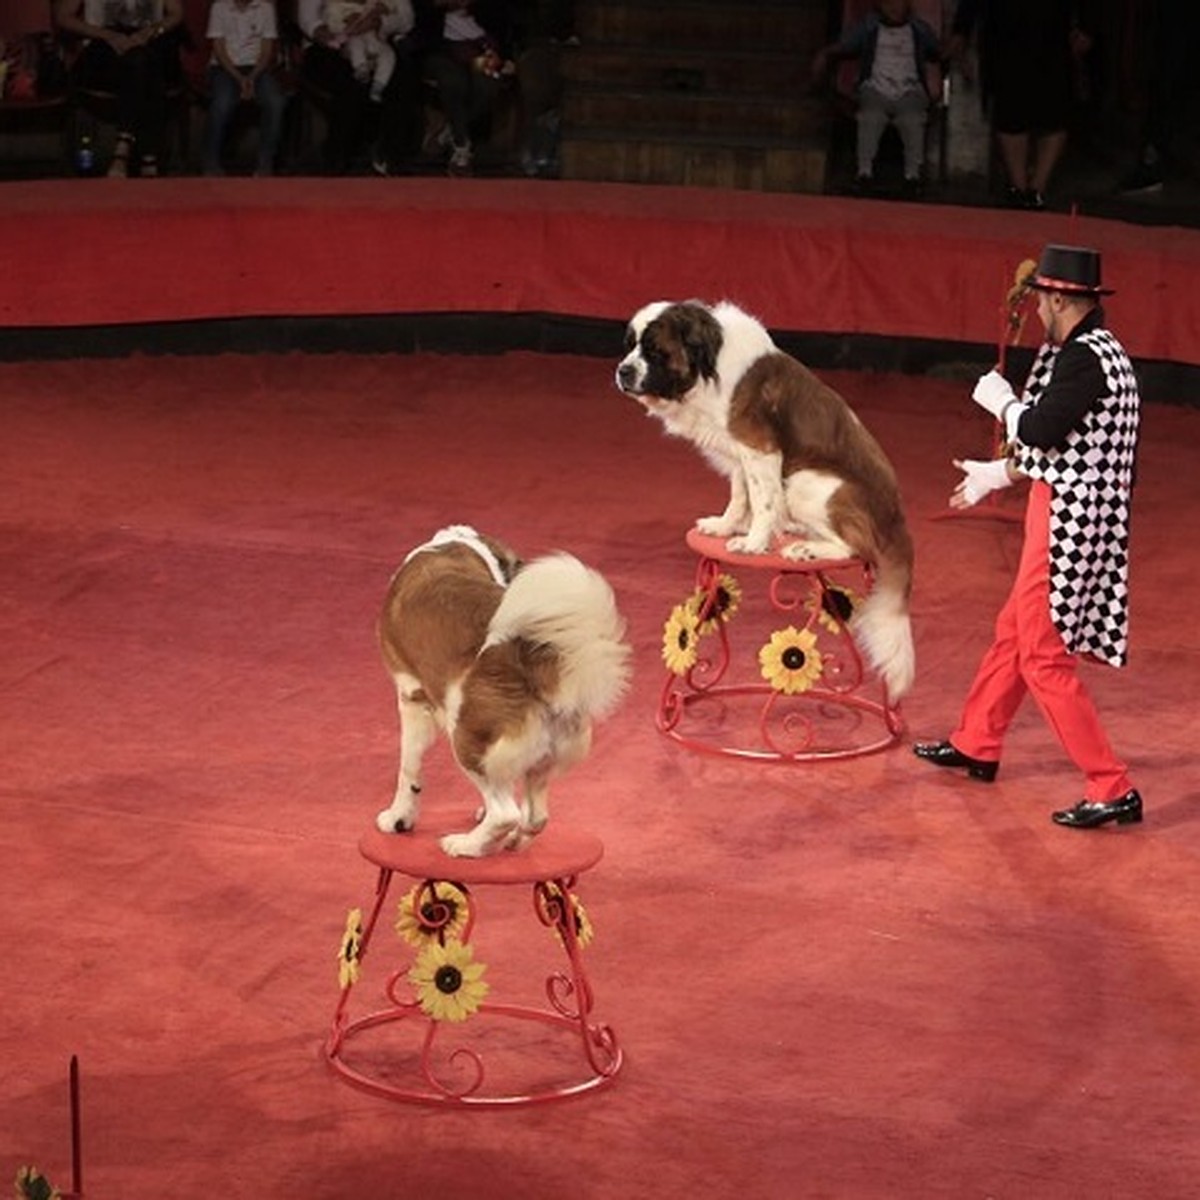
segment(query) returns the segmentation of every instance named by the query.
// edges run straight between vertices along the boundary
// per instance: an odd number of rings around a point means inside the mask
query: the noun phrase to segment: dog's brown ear
[[[708,307],[697,302],[678,306],[679,320],[679,337],[686,350],[690,364],[698,377],[707,380],[715,380],[717,376],[717,361],[723,342],[723,332],[720,324]]]
[[[507,584],[519,573],[524,564],[514,550],[505,544],[487,535],[480,535],[483,542],[495,556]]]

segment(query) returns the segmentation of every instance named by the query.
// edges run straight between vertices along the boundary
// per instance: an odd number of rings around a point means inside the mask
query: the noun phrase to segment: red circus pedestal
[[[868,566],[858,559],[797,561],[781,554],[787,538],[768,555],[729,552],[725,539],[707,536],[692,528],[685,540],[698,557],[694,591],[673,609],[664,628],[663,654],[668,668],[655,719],[659,731],[690,750],[742,759],[789,763],[854,757],[883,749],[897,742],[903,727],[899,707],[889,700],[883,683],[870,673],[850,632],[854,602],[868,595],[872,581]]]
[[[360,839],[359,852],[379,870],[372,906],[365,919],[352,911],[339,957],[344,981],[325,1049],[330,1065],[354,1086],[394,1100],[455,1106],[513,1106],[563,1099],[610,1084],[623,1060],[613,1029],[594,1019],[595,998],[582,960],[592,929],[577,895],[577,879],[601,859],[604,845],[594,835],[551,824],[525,848],[478,859],[448,857],[437,840],[448,829],[427,826],[409,834],[386,834],[372,828]],[[477,970],[507,977],[507,986],[521,982],[522,965],[491,960],[486,968],[474,958],[477,927],[486,917],[505,917],[505,902],[528,892],[534,920],[519,925],[542,939],[544,953],[560,964],[540,974],[541,1004],[497,1002],[502,983],[488,983],[487,996],[464,1014],[431,1013],[430,1006]],[[395,873],[416,881],[396,910],[397,947],[412,959],[388,972],[383,988],[387,1006],[351,1019],[351,1000],[365,982],[359,975],[369,955],[379,951],[379,921]],[[425,996],[412,976],[433,960],[442,964],[425,982]],[[511,919],[502,928],[510,943],[514,924]]]

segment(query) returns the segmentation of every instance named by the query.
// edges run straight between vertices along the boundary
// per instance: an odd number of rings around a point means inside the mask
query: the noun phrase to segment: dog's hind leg
[[[436,718],[428,703],[414,698],[405,692],[398,679],[398,705],[400,721],[400,752],[398,778],[394,798],[391,805],[377,815],[376,824],[384,832],[407,832],[414,828],[419,814],[421,783],[421,767],[425,753],[438,736],[439,728]]]
[[[548,797],[550,780],[553,773],[549,762],[528,771],[525,777],[524,797],[521,807],[521,821],[518,840],[512,848],[525,844],[542,831],[548,821]]]
[[[447,834],[439,840],[445,854],[456,857],[484,857],[508,846],[519,836],[521,829],[521,809],[511,787],[499,786],[482,779],[474,773],[469,773],[483,797],[484,809],[482,818],[473,829],[465,833]]]

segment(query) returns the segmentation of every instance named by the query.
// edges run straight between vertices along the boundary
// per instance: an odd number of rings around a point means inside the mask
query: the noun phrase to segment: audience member
[[[520,105],[520,162],[523,173],[534,178],[558,174],[561,112],[564,85],[561,58],[574,30],[572,6],[553,0],[511,0]]]
[[[830,62],[855,57],[859,63],[857,94],[856,192],[873,191],[875,164],[881,139],[889,123],[895,125],[903,146],[905,195],[920,195],[925,151],[925,135],[930,99],[926,83],[925,64],[941,58],[938,36],[928,23],[913,15],[911,0],[877,0],[874,10],[844,31],[838,41],[818,52],[813,63],[814,79],[824,78]]]
[[[368,8],[377,5],[384,11],[396,11],[396,0],[329,0],[325,8],[330,31],[335,35],[333,43],[343,49],[349,59],[356,79],[369,85],[370,100],[381,103],[386,88],[394,75],[397,59],[395,52],[380,30],[361,23]],[[361,32],[351,33],[350,28],[361,28]]]
[[[274,169],[287,100],[274,71],[278,40],[276,13],[273,0],[213,0],[206,31],[213,51],[208,73],[210,99],[205,136],[203,168],[205,175],[222,175],[221,158],[228,126],[240,103],[257,103],[261,115],[255,175],[270,175]]]
[[[328,174],[343,174],[352,169],[358,156],[369,151],[372,169],[383,176],[405,170],[418,150],[421,83],[419,56],[413,35],[415,10],[409,0],[373,0],[356,16],[346,21],[341,35],[332,28],[341,22],[331,12],[338,0],[297,0],[297,23],[306,42],[301,65],[302,78],[317,92],[327,97],[327,132],[322,151],[322,167]],[[370,80],[357,77],[348,46],[350,40],[370,31],[389,42],[396,57],[394,72],[376,102],[372,97]]]
[[[1135,165],[1120,181],[1120,190],[1131,193],[1162,190],[1165,175],[1181,173],[1183,135],[1190,130],[1194,138],[1198,125],[1194,98],[1200,93],[1195,76],[1191,71],[1191,59],[1200,38],[1200,7],[1195,0],[1150,0],[1139,5],[1130,17],[1129,41],[1134,45],[1129,57],[1134,60],[1136,83],[1141,92],[1134,104],[1142,110]]]
[[[82,49],[72,66],[73,80],[81,87],[112,93],[116,98],[117,140],[107,176],[124,179],[134,166],[142,177],[157,176],[164,138],[168,87],[179,77],[179,32],[183,21],[182,0],[56,0],[54,16],[58,30],[83,40]]]
[[[1044,209],[1047,187],[1065,148],[1078,75],[1076,66],[1092,46],[1091,0],[960,0],[953,22],[949,50],[952,59],[961,59],[967,41],[977,27],[983,98],[989,109],[1008,180],[1008,202],[1015,207]]]
[[[475,142],[488,137],[494,110],[507,82],[515,78],[516,68],[512,58],[512,23],[508,4],[501,0],[432,0],[439,19],[434,31],[435,39],[426,62],[426,72],[438,90],[438,98],[447,123],[441,137],[441,147],[449,152],[448,169],[453,176],[471,173]]]

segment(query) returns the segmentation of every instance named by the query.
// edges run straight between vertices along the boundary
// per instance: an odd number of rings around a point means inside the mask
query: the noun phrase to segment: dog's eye
[[[632,328],[627,328],[624,341],[624,347],[627,352],[631,351],[635,346],[637,342],[636,334]]]

